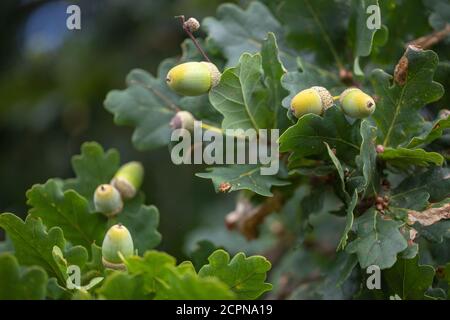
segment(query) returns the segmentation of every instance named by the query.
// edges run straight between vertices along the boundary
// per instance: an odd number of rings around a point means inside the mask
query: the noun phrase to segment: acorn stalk
[[[102,248],[102,257],[103,265],[107,268],[119,270],[123,270],[126,269],[121,257],[126,258],[134,254],[134,247],[132,238],[130,233],[126,227],[121,224],[116,224],[110,228],[107,232],[103,241]]]
[[[100,212],[108,217],[112,217],[116,215],[122,211],[123,207],[123,202],[121,196],[119,192],[116,188],[109,184],[103,184],[98,186],[94,194],[94,204],[96,211]]]
[[[132,161],[121,166],[115,175],[111,182],[111,183],[120,193],[123,199],[130,199],[134,197],[141,186],[143,181],[144,169],[141,163],[136,161]]]

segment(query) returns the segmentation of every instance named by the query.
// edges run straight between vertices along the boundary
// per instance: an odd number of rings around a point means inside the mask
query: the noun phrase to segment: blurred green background
[[[205,215],[222,215],[217,221],[223,229],[223,216],[233,208],[232,197],[216,196],[210,181],[196,178],[193,173],[200,169],[190,166],[176,166],[171,163],[169,150],[165,148],[155,151],[139,152],[134,149],[131,140],[132,128],[114,126],[112,115],[103,108],[103,101],[108,90],[125,88],[124,78],[130,69],[137,67],[147,70],[154,74],[159,63],[164,58],[181,55],[180,44],[186,37],[174,15],[196,16],[200,20],[209,15],[214,15],[217,7],[222,1],[212,0],[170,1],[166,0],[30,1],[1,0],[0,5],[0,141],[2,153],[0,160],[0,212],[12,212],[24,217],[27,211],[25,193],[34,183],[42,183],[52,177],[68,178],[73,176],[70,160],[73,155],[79,153],[80,145],[85,141],[97,141],[107,148],[116,147],[121,153],[122,161],[135,160],[143,161],[146,171],[144,186],[148,204],[154,204],[160,209],[160,231],[164,237],[160,247],[179,257],[183,256],[185,239],[188,232],[194,228],[203,220]],[[81,7],[81,30],[70,30],[66,28],[67,6],[75,3]]]

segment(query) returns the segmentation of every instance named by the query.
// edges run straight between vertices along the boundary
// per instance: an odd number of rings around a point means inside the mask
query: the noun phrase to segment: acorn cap
[[[210,62],[200,62],[203,64],[207,66],[210,72],[211,78],[211,88],[213,88],[219,84],[221,78],[221,74],[217,67],[212,63]]]
[[[122,259],[120,255],[126,258],[134,254],[134,248],[133,241],[131,235],[126,227],[120,224],[116,224],[110,228],[107,232],[103,241],[102,248],[102,256],[104,261],[111,264],[121,264],[123,263]]]
[[[134,197],[139,189],[143,181],[144,169],[141,163],[136,161],[132,161],[121,166],[115,175],[111,182],[111,183],[120,193],[123,199],[130,199]]]
[[[320,86],[314,86],[310,88],[314,90],[319,94],[319,95],[321,99],[323,108],[324,111],[331,107],[334,103],[333,98],[329,91],[325,88]]]
[[[98,186],[94,194],[94,204],[96,211],[100,212],[104,214],[109,217],[115,216],[122,211],[123,207],[123,202],[121,196],[119,192],[116,188],[109,184],[103,184]]]

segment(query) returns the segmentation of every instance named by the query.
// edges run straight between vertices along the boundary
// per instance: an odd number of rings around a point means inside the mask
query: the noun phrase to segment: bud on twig
[[[200,28],[200,24],[198,20],[192,17],[185,21],[183,25],[183,26],[189,30],[190,32],[194,32],[198,30]]]

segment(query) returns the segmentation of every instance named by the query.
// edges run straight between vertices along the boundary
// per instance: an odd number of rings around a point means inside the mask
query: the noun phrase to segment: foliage
[[[448,168],[449,152],[449,111],[442,109],[443,101],[448,101],[448,90],[437,79],[449,80],[448,61],[441,61],[450,43],[444,38],[433,44],[435,51],[410,44],[412,40],[445,28],[450,8],[445,1],[345,0],[281,0],[264,3],[252,1],[245,10],[233,4],[219,5],[216,17],[206,17],[201,24],[207,36],[199,41],[213,62],[222,69],[221,81],[207,95],[196,97],[179,97],[165,83],[166,72],[177,63],[202,59],[190,42],[183,43],[181,59],[169,58],[162,61],[155,76],[142,69],[133,69],[126,78],[126,89],[109,91],[104,102],[106,110],[113,114],[115,124],[133,127],[132,144],[141,151],[171,146],[169,123],[178,110],[189,111],[216,132],[225,133],[227,129],[279,129],[280,171],[274,176],[261,175],[259,164],[213,166],[195,176],[211,179],[216,192],[237,192],[235,209],[225,217],[226,225],[257,243],[252,251],[262,254],[247,257],[241,250],[235,239],[219,243],[217,220],[206,233],[214,243],[203,240],[191,255],[191,260],[178,263],[172,255],[153,249],[162,241],[158,231],[159,211],[155,206],[146,205],[143,192],[125,203],[124,209],[116,218],[108,219],[95,211],[91,197],[97,186],[110,181],[121,162],[116,150],[105,151],[96,143],[85,143],[79,156],[73,157],[72,164],[76,177],[71,179],[50,179],[45,184],[35,185],[27,192],[28,216],[25,221],[10,213],[0,214],[0,223],[13,245],[13,252],[0,255],[0,274],[8,275],[20,284],[14,291],[0,291],[0,298],[75,298],[82,294],[93,299],[255,299],[265,294],[272,298],[313,298],[336,299],[368,298],[433,299],[449,298],[449,232],[450,172]],[[347,87],[357,86],[375,98],[377,110],[367,119],[351,119],[343,111],[338,100],[321,115],[307,114],[295,120],[289,112],[290,101],[298,92],[312,86],[324,86],[336,97]],[[103,268],[98,247],[108,227],[119,222],[127,226],[133,236],[137,254],[123,259],[127,271],[111,271]],[[103,281],[89,289],[66,289],[67,269],[72,264],[78,265],[87,276],[83,281],[84,287],[101,276]],[[384,24],[377,30],[367,29],[368,5],[380,6]],[[375,265],[381,272],[381,290],[366,289],[367,268]],[[398,15],[410,15],[417,18],[417,23],[397,22]],[[231,255],[215,245],[240,249]],[[22,289],[34,284],[34,291]]]

